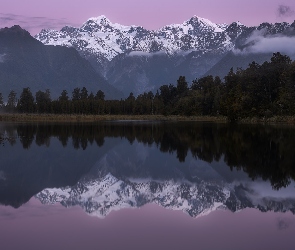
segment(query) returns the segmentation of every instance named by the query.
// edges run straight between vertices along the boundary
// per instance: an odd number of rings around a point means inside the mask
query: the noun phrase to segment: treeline
[[[232,68],[222,81],[219,77],[208,76],[194,80],[190,86],[184,76],[180,76],[177,82],[176,86],[172,84],[161,86],[155,95],[153,92],[144,93],[136,97],[131,92],[128,98],[119,100],[105,100],[104,93],[100,90],[96,93],[88,93],[86,88],[75,88],[70,96],[64,89],[57,100],[52,100],[50,96],[50,90],[43,91],[38,91],[34,97],[29,88],[24,88],[18,100],[14,91],[10,91],[6,105],[4,104],[2,95],[0,93],[0,106],[7,112],[34,113],[73,114],[98,114],[143,115],[150,114],[173,115],[183,115],[216,116],[220,115],[227,116],[230,121],[235,121],[242,118],[258,116],[259,117],[270,117],[274,115],[294,115],[295,111],[295,64],[288,56],[278,53],[274,53],[269,63],[265,61],[262,65],[252,62],[245,70],[239,69],[235,72]]]

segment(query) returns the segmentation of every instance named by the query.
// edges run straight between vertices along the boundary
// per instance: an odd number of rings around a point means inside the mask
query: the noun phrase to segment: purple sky
[[[291,22],[295,21],[295,0],[249,0],[245,1],[231,0],[183,0],[179,1],[163,0],[145,0],[141,1],[135,0],[110,0],[106,1],[92,0],[52,0],[48,1],[32,0],[1,0],[0,19],[0,27],[12,26],[14,24],[18,24],[29,31],[33,34],[37,33],[43,28],[52,28],[59,29],[65,25],[79,26],[89,18],[104,14],[113,22],[128,25],[134,24],[143,26],[149,29],[156,29],[168,24],[177,23],[181,23],[195,15],[206,18],[216,23],[230,23],[234,21],[240,21],[246,25],[256,25],[264,21],[271,22],[280,22],[284,21]]]

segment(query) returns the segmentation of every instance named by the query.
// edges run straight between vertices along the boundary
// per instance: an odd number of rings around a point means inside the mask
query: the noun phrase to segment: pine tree
[[[42,113],[50,113],[51,109],[51,101],[50,92],[48,88],[46,91],[47,92],[38,91],[36,94],[36,98],[37,112]]]
[[[68,94],[66,90],[63,90],[59,98],[57,99],[60,101],[69,101],[69,99]]]
[[[17,101],[16,96],[16,92],[12,90],[11,90],[8,96],[8,99],[6,107],[9,112],[13,112],[15,109]]]
[[[186,81],[185,76],[180,76],[178,80],[177,81],[177,93],[178,95],[182,95],[184,93],[188,90],[188,83]]]
[[[88,96],[88,92],[86,88],[84,87],[83,87],[80,94],[80,99],[83,100],[87,100]]]
[[[105,99],[105,95],[103,91],[99,90],[98,90],[95,97],[96,100],[104,100]]]
[[[34,98],[31,92],[29,87],[25,88],[24,88],[20,96],[19,102],[18,103],[17,108],[19,112],[27,113],[31,113],[34,112],[35,108]]]
[[[81,97],[80,88],[75,88],[72,93],[72,101],[77,101],[81,99]]]

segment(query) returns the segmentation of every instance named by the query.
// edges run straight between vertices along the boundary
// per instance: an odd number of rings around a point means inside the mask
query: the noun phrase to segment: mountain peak
[[[226,26],[224,25],[219,25],[205,18],[200,17],[196,15],[195,15],[187,21],[184,23],[191,24],[193,26],[199,26],[199,25],[213,29],[214,32],[222,32],[224,31]]]
[[[104,25],[109,24],[112,22],[104,15],[99,15],[101,16],[89,18],[86,22],[87,23],[91,22],[95,22],[95,23]]]
[[[195,15],[188,20],[191,22],[200,22],[206,24],[213,24],[210,20],[200,17],[196,15]]]
[[[205,18],[195,15],[193,17],[192,16],[190,20],[201,21],[208,22],[209,23],[213,23],[211,21]]]
[[[228,28],[233,29],[231,28],[236,28],[241,29],[247,27],[240,22],[238,21],[235,22],[232,22],[229,26],[228,24]]]
[[[233,22],[235,23],[239,26],[246,26],[244,24],[239,21],[235,21],[237,22]]]

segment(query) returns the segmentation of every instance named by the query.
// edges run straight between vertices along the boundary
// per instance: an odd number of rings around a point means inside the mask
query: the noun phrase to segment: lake
[[[39,123],[0,123],[0,229],[1,249],[183,249],[294,249],[295,241],[295,152],[295,128],[288,126],[235,125],[212,123],[188,122],[112,121],[114,122],[53,124]]]

